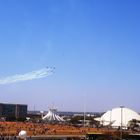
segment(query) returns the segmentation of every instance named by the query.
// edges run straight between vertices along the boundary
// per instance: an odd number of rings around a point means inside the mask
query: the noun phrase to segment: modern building
[[[7,119],[8,120],[14,119],[12,120],[17,119],[22,119],[26,118],[27,112],[27,105],[19,104],[10,104],[0,103],[0,117],[2,118],[3,117]]]
[[[57,114],[57,109],[52,108],[54,109],[49,109],[48,113],[43,117],[41,118],[45,121],[52,122],[64,122],[65,120],[58,115]]]

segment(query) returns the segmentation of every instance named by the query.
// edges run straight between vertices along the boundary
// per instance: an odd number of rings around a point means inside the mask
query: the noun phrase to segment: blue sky
[[[0,1],[0,79],[11,75],[27,73],[31,71],[40,69],[48,66],[52,66],[56,68],[54,74],[48,77],[40,79],[4,85],[0,85],[0,101],[2,102],[19,103],[28,104],[29,110],[33,110],[35,105],[35,110],[46,110],[54,104],[60,111],[83,111],[85,105],[87,111],[104,111],[122,105],[129,107],[139,112],[140,86],[140,17],[139,0],[56,0],[8,0]]]

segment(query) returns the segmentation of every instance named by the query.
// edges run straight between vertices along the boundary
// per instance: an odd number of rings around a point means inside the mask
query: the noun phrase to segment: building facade
[[[17,119],[22,119],[26,118],[27,114],[27,105],[19,104],[10,104],[0,103],[0,117],[2,118],[3,117],[7,119],[7,120],[14,119],[12,120]]]

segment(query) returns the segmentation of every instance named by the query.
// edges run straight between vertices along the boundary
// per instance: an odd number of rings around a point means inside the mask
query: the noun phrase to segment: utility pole
[[[83,125],[85,128],[86,118],[86,94],[84,92],[84,116]]]

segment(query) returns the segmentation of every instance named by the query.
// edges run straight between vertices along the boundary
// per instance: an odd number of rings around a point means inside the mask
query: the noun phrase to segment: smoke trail
[[[18,74],[11,76],[1,79],[0,80],[0,84],[5,84],[14,83],[22,81],[26,81],[30,80],[37,79],[49,76],[49,75],[53,74],[54,70],[54,68],[45,68],[35,71],[30,72],[23,74]]]

